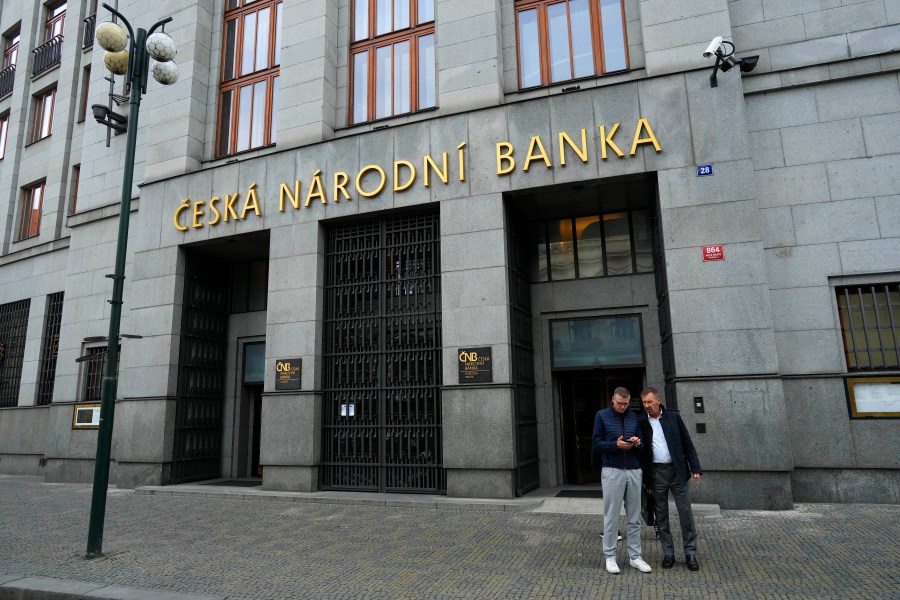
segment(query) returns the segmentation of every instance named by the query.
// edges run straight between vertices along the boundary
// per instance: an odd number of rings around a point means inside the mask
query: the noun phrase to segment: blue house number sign
[[[697,166],[697,177],[708,176],[713,176],[713,169],[712,164],[703,165]]]

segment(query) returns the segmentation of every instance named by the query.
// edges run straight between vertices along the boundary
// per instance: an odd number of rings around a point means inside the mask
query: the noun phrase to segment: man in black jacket
[[[640,416],[643,445],[641,459],[645,486],[652,490],[659,536],[663,552],[662,568],[668,569],[674,565],[674,545],[669,523],[668,504],[668,495],[671,490],[679,516],[686,564],[690,570],[697,571],[700,567],[696,552],[696,534],[687,484],[691,478],[699,480],[701,476],[701,469],[698,457],[685,425],[678,411],[664,408],[661,404],[658,390],[650,386],[641,392],[642,403],[646,413]]]

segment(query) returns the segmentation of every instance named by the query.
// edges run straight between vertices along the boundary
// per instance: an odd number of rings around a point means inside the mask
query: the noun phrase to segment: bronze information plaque
[[[492,383],[492,376],[491,347],[480,347],[478,348],[460,348],[458,354],[459,378],[459,384],[486,383]]]
[[[301,375],[302,371],[301,366],[302,361],[301,358],[288,358],[284,359],[277,359],[275,365],[275,390],[280,391],[301,390]]]

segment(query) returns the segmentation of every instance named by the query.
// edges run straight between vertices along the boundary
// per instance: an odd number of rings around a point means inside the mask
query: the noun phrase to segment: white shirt
[[[655,418],[648,415],[648,419],[650,423],[653,434],[652,443],[653,463],[672,463],[672,458],[669,451],[660,421],[662,414],[662,407],[660,407],[660,413],[659,417]]]

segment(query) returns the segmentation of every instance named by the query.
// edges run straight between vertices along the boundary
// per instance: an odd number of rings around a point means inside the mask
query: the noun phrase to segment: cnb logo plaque
[[[302,371],[301,367],[302,361],[300,358],[288,358],[284,359],[277,359],[275,365],[275,391],[282,391],[301,390],[301,375]]]
[[[480,347],[478,348],[461,348],[458,352],[459,384],[488,383],[492,383],[492,360],[491,347]]]

